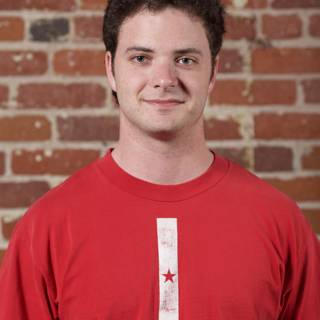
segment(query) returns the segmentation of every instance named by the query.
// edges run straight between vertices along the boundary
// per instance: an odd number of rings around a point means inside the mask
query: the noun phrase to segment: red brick
[[[320,177],[299,177],[288,180],[274,179],[264,179],[275,187],[285,193],[296,201],[320,201]]]
[[[311,224],[313,230],[316,234],[320,234],[320,209],[303,209],[303,213],[308,222]]]
[[[255,163],[254,167],[255,171],[261,172],[261,171],[265,172],[280,171],[291,171],[292,169],[293,156],[291,148],[281,147],[277,147],[261,146],[254,149],[254,155]]]
[[[241,139],[240,128],[240,127],[239,123],[232,119],[221,120],[211,118],[213,119],[206,119],[205,122],[205,135],[207,140],[236,139]]]
[[[6,250],[4,250],[0,249],[0,268],[2,263],[3,263],[5,254],[6,252]]]
[[[311,35],[315,37],[320,37],[320,15],[314,15],[310,17],[309,31],[310,35]]]
[[[235,73],[242,72],[243,70],[243,59],[238,50],[232,49],[223,49],[220,54],[219,65],[219,72],[226,73],[231,73],[229,72]]]
[[[9,91],[8,87],[3,85],[0,85],[0,107],[3,106],[5,106],[8,101]]]
[[[18,220],[13,220],[9,222],[2,218],[2,233],[5,239],[10,240],[12,233]]]
[[[255,38],[256,34],[255,25],[256,23],[255,18],[251,18],[236,16],[226,16],[226,31],[225,38],[228,39],[236,40],[243,39],[253,40]]]
[[[90,17],[77,17],[74,19],[75,29],[75,35],[76,39],[85,40],[96,40],[101,41],[102,37],[102,29],[103,17],[101,16],[92,16]]]
[[[96,10],[104,9],[106,8],[108,1],[109,0],[82,0],[81,8],[84,9],[98,9]]]
[[[258,48],[253,51],[252,56],[252,69],[254,73],[280,74],[301,73],[316,73],[320,72],[320,48],[285,48],[281,49],[277,48]]]
[[[98,158],[100,154],[99,150],[66,149],[64,150],[48,150],[47,151],[41,150],[30,151],[26,150],[17,150],[12,153],[12,171],[16,174],[41,174],[64,175],[70,175],[76,171]]]
[[[251,90],[251,94],[252,98],[250,100],[250,104],[255,105],[268,105],[272,104],[291,105],[296,102],[296,85],[295,81],[277,80],[257,80],[252,83]]]
[[[98,116],[96,117],[85,116],[79,117],[58,118],[57,122],[60,140],[67,141],[113,141],[118,140],[119,134],[119,121],[118,117],[104,117]]]
[[[5,156],[3,152],[0,152],[0,174],[4,174],[5,168]]]
[[[11,75],[38,75],[43,74],[46,72],[48,65],[47,56],[45,52],[27,51],[2,51],[0,54],[0,75],[4,76]]]
[[[248,86],[245,81],[239,80],[220,80],[215,83],[215,86],[210,97],[210,105],[221,104],[232,104],[236,105],[241,104],[248,104],[249,99],[248,98],[249,93]]]
[[[64,84],[48,83],[34,84],[25,84],[20,86],[17,100],[20,107],[25,108],[72,108],[95,107],[101,107],[105,106],[106,98],[106,89],[102,86],[98,84],[83,83],[62,85]]]
[[[296,85],[294,81],[258,80],[251,82],[247,82],[240,80],[221,80],[216,82],[215,87],[210,98],[210,104],[217,104],[250,105],[274,105],[272,104],[290,105],[294,104],[296,100]]]
[[[0,141],[35,141],[48,140],[51,135],[51,127],[50,123],[46,117],[40,116],[15,116],[13,117],[4,117],[0,118]]]
[[[259,139],[320,139],[320,114],[305,114],[301,113],[285,114],[270,114],[267,113],[263,114],[259,114],[255,116],[255,137]]]
[[[248,150],[243,148],[242,149],[232,148],[214,148],[214,151],[221,156],[228,159],[232,160],[232,161],[237,163],[242,166],[248,168],[250,167],[250,159],[248,155]]]
[[[24,37],[24,22],[21,18],[15,17],[0,17],[0,41],[18,41],[23,39]]]
[[[41,181],[31,181],[29,182],[23,182],[19,183],[11,182],[0,182],[0,195],[1,193],[0,202],[0,208],[18,208],[27,207],[31,205],[35,201],[46,192],[49,190],[49,186],[47,182]]]
[[[312,79],[310,80],[306,80],[302,82],[303,87],[304,91],[305,98],[305,102],[310,103],[319,103],[320,101],[320,79]]]
[[[272,4],[271,4],[273,8],[313,8],[320,7],[320,3],[319,0],[273,0]]]
[[[301,36],[302,32],[302,22],[300,18],[296,15],[279,15],[281,16],[264,15],[262,22],[262,29],[265,36],[271,39],[277,39],[296,38]]]
[[[222,0],[222,2],[225,6],[229,7],[228,6],[236,8],[240,8],[257,9],[262,9],[267,7],[267,0],[250,0],[241,2],[233,0]],[[240,3],[241,5],[237,4]]]
[[[29,9],[46,10],[67,11],[71,11],[75,9],[76,8],[76,4],[75,0],[58,0],[60,1],[52,0],[31,0],[33,1],[27,0],[11,0],[9,1],[1,1],[0,4],[0,10],[18,10]]]
[[[99,50],[63,50],[56,53],[54,57],[54,69],[57,74],[68,75],[105,75],[105,64],[104,66],[105,51]]]
[[[310,150],[306,151],[303,155],[301,160],[302,164],[302,167],[305,169],[312,169],[310,170],[316,169],[320,169],[320,147],[315,147]]]
[[[29,35],[30,40],[37,42],[63,42],[68,40],[69,36],[70,29],[69,24],[69,20],[66,18],[39,18],[41,19],[32,20],[29,29],[30,37]]]

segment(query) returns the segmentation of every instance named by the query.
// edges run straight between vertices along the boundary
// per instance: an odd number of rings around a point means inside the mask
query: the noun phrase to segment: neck
[[[143,133],[138,130],[128,130],[128,126],[120,126],[120,138],[112,153],[114,159],[120,167],[130,174],[142,180],[158,184],[179,184],[193,179],[199,176],[205,172],[211,164],[213,160],[213,155],[206,146],[203,127],[203,123],[201,120],[195,129],[188,130],[188,134],[181,132],[169,138],[164,139]]]

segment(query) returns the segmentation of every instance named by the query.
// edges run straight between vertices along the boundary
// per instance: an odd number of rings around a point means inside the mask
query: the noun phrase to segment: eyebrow
[[[193,53],[202,56],[202,51],[199,50],[195,48],[190,47],[190,48],[179,49],[174,51],[175,54],[180,54],[180,55]],[[146,47],[134,46],[126,49],[126,53],[132,51],[138,51],[150,53],[154,53],[155,51],[152,49]]]

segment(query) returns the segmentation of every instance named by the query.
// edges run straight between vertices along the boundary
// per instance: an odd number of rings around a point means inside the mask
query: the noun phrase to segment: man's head
[[[202,5],[194,5],[200,2],[178,1],[174,2],[148,1],[149,7],[136,5],[139,1],[118,1],[114,5],[117,9],[115,15],[121,16],[114,30],[104,30],[114,35],[106,38],[107,43],[106,64],[106,72],[112,91],[116,92],[116,96],[120,109],[120,129],[133,131],[138,130],[142,132],[162,137],[185,133],[189,135],[202,129],[202,116],[206,100],[213,87],[216,70],[215,59],[221,45],[223,30],[223,24],[222,7],[212,0],[208,9],[204,7],[205,0]],[[213,6],[216,11],[216,21],[221,29],[209,39],[210,34],[206,26],[209,22],[201,17],[213,17],[208,12]],[[107,10],[106,19],[114,20],[113,11],[113,0]],[[118,3],[126,3],[129,7],[122,8]],[[213,23],[210,30],[219,30]],[[192,8],[197,8],[197,12],[202,12],[200,17]],[[105,28],[110,24],[109,28],[113,28],[110,22]]]
[[[197,17],[202,23],[205,29],[211,53],[212,63],[212,70],[214,66],[216,57],[221,49],[223,37],[225,31],[224,18],[224,9],[219,0],[109,0],[105,13],[103,25],[103,40],[107,51],[110,51],[112,59],[114,59],[117,48],[119,31],[125,19],[133,16],[142,10],[148,10],[152,12],[158,12],[168,7],[171,7],[183,11],[193,17]],[[116,98],[116,92],[112,93]]]

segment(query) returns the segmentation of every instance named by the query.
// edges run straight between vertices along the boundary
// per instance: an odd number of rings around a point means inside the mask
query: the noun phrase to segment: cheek
[[[118,83],[124,92],[125,90],[125,93],[139,93],[142,88],[146,85],[147,81],[146,77],[140,74],[131,75],[131,74],[124,72],[123,75],[124,75],[121,80],[120,78]]]
[[[184,82],[187,90],[189,91],[191,95],[193,100],[198,100],[196,101],[202,100],[203,96],[207,94],[207,83],[196,77],[193,77],[191,81],[190,80]]]

